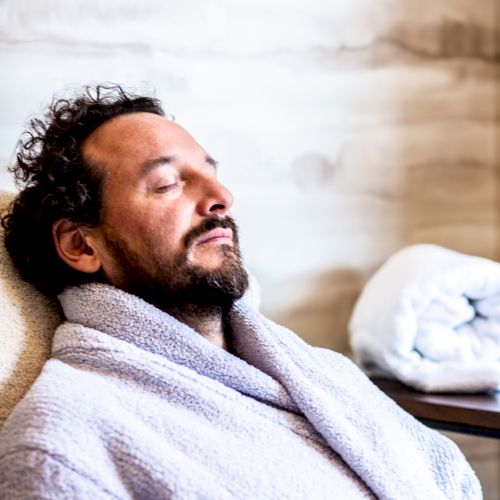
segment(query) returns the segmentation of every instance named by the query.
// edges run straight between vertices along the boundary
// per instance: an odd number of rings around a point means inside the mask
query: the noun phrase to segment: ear
[[[53,224],[52,229],[53,240],[59,257],[69,266],[78,271],[88,273],[95,273],[100,269],[101,265],[100,259],[92,242],[84,228],[67,219],[60,219]]]

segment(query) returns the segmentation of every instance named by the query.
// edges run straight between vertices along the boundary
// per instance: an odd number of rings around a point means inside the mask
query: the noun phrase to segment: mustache
[[[195,240],[205,233],[217,228],[228,228],[232,230],[233,234],[233,239],[236,246],[238,245],[238,228],[236,223],[232,217],[228,216],[222,218],[217,216],[213,216],[206,219],[197,226],[188,232],[184,239],[184,245],[187,250]]]

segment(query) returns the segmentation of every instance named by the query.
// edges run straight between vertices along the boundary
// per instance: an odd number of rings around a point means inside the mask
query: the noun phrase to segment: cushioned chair
[[[50,352],[51,337],[56,327],[62,320],[57,303],[48,299],[20,278],[11,261],[5,249],[3,242],[3,228],[0,233],[0,428],[15,406],[24,395],[39,374],[45,361],[48,357]],[[0,212],[3,216],[15,195],[0,191]]]

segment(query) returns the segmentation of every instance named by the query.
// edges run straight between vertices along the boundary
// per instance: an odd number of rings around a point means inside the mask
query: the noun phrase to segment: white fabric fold
[[[479,482],[454,443],[416,421],[374,386],[347,358],[334,352],[311,347],[288,330],[272,322],[242,302],[235,305],[229,315],[235,355],[217,348],[184,324],[142,300],[110,286],[94,284],[66,290],[60,298],[67,319],[54,336],[53,356],[28,394],[11,415],[0,436],[0,499],[23,492],[27,497],[56,498],[355,498],[410,499],[481,498]]]
[[[356,304],[349,325],[351,346],[357,361],[368,374],[390,376],[422,391],[437,392],[453,391],[460,392],[472,392],[497,389],[500,383],[500,264],[484,258],[466,255],[436,245],[422,244],[408,247],[394,254],[373,276],[365,286]]]

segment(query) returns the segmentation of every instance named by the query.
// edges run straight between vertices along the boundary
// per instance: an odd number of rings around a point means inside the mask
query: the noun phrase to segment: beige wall
[[[4,0],[0,12],[0,101],[0,162],[6,167],[27,116],[49,101],[54,91],[92,81],[115,81],[145,89],[153,87],[180,124],[186,126],[221,164],[221,177],[234,192],[246,261],[261,282],[264,312],[291,327],[313,344],[347,350],[346,324],[353,304],[366,278],[388,255],[406,244],[428,241],[491,258],[500,258],[500,117],[499,9],[497,0],[302,0],[254,0],[250,2],[227,0],[195,0],[109,1]],[[0,187],[11,186],[4,169],[0,171]],[[498,471],[498,463],[489,461],[487,466]]]
[[[488,257],[499,257],[498,132],[499,72],[498,13],[495,0],[357,0],[352,2],[260,0],[250,2],[191,0],[186,2],[115,0],[105,1],[5,0],[0,11],[1,75],[0,162],[6,166],[27,116],[42,107],[56,91],[91,81],[118,81],[144,89],[154,88],[169,110],[221,161],[221,177],[236,194],[235,212],[240,223],[246,262],[262,283],[264,312],[289,326],[312,343],[341,350],[347,348],[346,325],[351,307],[365,279],[390,253],[411,242],[430,241]],[[10,185],[4,170],[0,170],[0,186]]]

